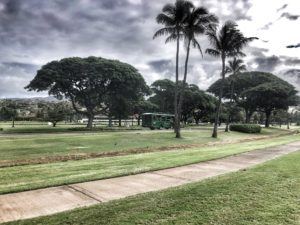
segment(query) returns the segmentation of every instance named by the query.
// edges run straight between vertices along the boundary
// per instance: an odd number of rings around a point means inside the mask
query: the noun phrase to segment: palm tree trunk
[[[213,138],[217,138],[218,136],[218,129],[219,119],[221,108],[223,93],[224,84],[225,76],[225,58],[226,58],[224,54],[222,54],[222,78],[220,90],[218,102],[215,118],[213,131],[212,136]]]
[[[231,82],[230,97],[230,103],[229,108],[230,106],[229,112],[227,116],[227,118],[225,132],[229,132],[229,128],[230,118],[232,108],[233,96],[234,84],[235,83]]]
[[[185,68],[183,81],[182,86],[179,93],[179,100],[177,112],[178,112],[179,118],[181,118],[182,106],[184,97],[184,93],[186,86],[187,75],[188,65],[190,49],[190,44],[191,40],[189,40],[187,48],[187,51],[185,63]],[[178,135],[176,132],[176,137],[180,138],[181,137],[180,128],[180,121],[179,119],[178,128]]]
[[[176,57],[176,67],[175,82],[174,99],[174,133],[176,134],[176,138],[180,138],[180,126],[177,125],[181,123],[178,121],[180,121],[177,109],[178,105],[178,88],[179,72],[179,68],[178,70],[179,64],[179,31],[177,31],[177,40]]]

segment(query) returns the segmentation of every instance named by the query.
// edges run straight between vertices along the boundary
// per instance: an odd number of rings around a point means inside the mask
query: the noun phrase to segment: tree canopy
[[[216,105],[216,98],[210,95],[199,89],[196,85],[192,84],[188,84],[184,92],[185,97],[183,100],[183,104],[181,116],[181,120],[185,122],[190,118],[194,118],[197,123],[201,120],[208,121],[210,116],[214,112]],[[166,79],[161,80],[157,80],[150,86],[153,91],[154,95],[148,99],[149,101],[157,105],[160,112],[169,113],[173,113],[174,108],[172,104],[174,99],[175,85],[173,81]]]
[[[76,112],[86,115],[89,118],[88,127],[91,127],[94,116],[100,113],[108,113],[113,107],[111,103],[119,97],[120,95],[128,101],[136,101],[142,96],[148,93],[148,88],[141,74],[131,65],[115,60],[111,60],[98,57],[93,57],[83,58],[75,57],[73,58],[66,58],[59,61],[53,61],[43,66],[37,73],[34,79],[25,88],[31,91],[48,91],[49,95],[52,95],[59,99],[65,98],[70,100]],[[120,102],[115,101],[117,105]]]
[[[269,73],[261,72],[248,72],[235,74],[225,78],[224,83],[224,90],[223,99],[229,99],[231,94],[230,85],[232,81],[234,84],[233,99],[238,106],[244,108],[247,117],[246,122],[249,122],[251,115],[256,111],[262,111],[269,115],[274,109],[286,109],[290,106],[297,104],[297,92],[294,87],[294,86],[274,75]],[[208,89],[208,91],[218,96],[221,83],[221,79],[211,85]],[[268,126],[268,123],[265,125]]]

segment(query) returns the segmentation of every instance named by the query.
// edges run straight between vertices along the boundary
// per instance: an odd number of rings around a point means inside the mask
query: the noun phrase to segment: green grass
[[[64,122],[57,123],[56,127],[53,127],[46,122],[30,121],[16,121],[15,126],[13,129],[12,126],[11,122],[0,122],[0,128],[4,128],[3,129],[0,133],[1,134],[37,134],[44,133],[42,134],[53,133],[61,133],[88,132],[114,131],[123,130],[140,130],[143,128],[140,126],[120,127],[116,126],[112,127],[108,127],[105,125],[99,124],[90,131],[89,129],[86,129],[86,124],[76,123],[62,123]]]
[[[291,154],[266,163],[249,170],[233,173],[196,183],[190,184],[175,188],[171,188],[164,191],[143,194],[90,207],[79,209],[44,217],[16,222],[8,223],[11,224],[27,225],[41,224],[56,225],[60,224],[109,225],[126,225],[141,224],[150,225],[159,224],[163,225],[176,224],[181,225],[192,224],[199,225],[204,224],[225,225],[295,225],[300,224],[300,168],[299,164],[300,158],[300,152],[296,152]]]
[[[221,131],[218,139],[212,139],[210,130],[202,131],[183,131],[183,139],[175,139],[173,131],[165,131],[161,132],[153,131],[141,131],[121,132],[115,133],[111,132],[97,133],[79,133],[57,134],[48,134],[16,135],[0,136],[0,165],[9,163],[10,161],[35,159],[39,158],[75,155],[80,155],[94,153],[115,152],[143,148],[154,148],[178,145],[199,144],[204,144],[210,142],[244,139],[258,137],[266,135],[282,134],[287,132],[285,130],[275,129],[263,129],[262,134],[246,134],[235,132],[225,133]]]
[[[56,163],[0,168],[0,194],[27,190],[47,187],[86,181],[126,175],[139,173],[154,170],[195,163],[218,158],[247,151],[283,144],[299,140],[299,135],[293,135],[273,139],[270,141],[269,139],[233,144],[222,145],[211,147],[194,148],[148,153],[123,156],[91,159],[85,160],[71,161]]]

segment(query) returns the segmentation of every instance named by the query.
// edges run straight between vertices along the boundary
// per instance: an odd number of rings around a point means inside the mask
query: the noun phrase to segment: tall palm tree
[[[231,21],[227,21],[219,30],[215,29],[211,29],[207,34],[210,40],[212,48],[206,49],[206,53],[216,57],[220,57],[222,62],[222,78],[217,108],[215,117],[214,126],[212,137],[217,139],[218,133],[217,134],[218,128],[220,112],[222,102],[224,83],[226,70],[225,66],[225,62],[227,57],[232,57],[245,56],[241,51],[248,43],[254,39],[258,39],[253,37],[247,38],[243,35],[241,31],[237,29],[237,24]]]
[[[202,56],[203,56],[200,44],[199,43],[196,38],[199,35],[204,35],[207,30],[212,29],[216,27],[218,22],[218,18],[211,14],[209,14],[207,9],[203,7],[193,8],[185,19],[183,33],[185,41],[186,49],[186,56],[185,63],[184,76],[181,88],[179,92],[179,100],[177,112],[178,112],[179,118],[181,117],[182,105],[184,97],[184,90],[186,86],[188,67],[189,58],[191,45],[199,50]],[[181,137],[180,130],[180,123],[178,123],[178,133],[176,133],[176,137]]]
[[[190,1],[182,0],[176,0],[175,4],[167,4],[163,7],[162,12],[156,18],[157,23],[164,25],[164,27],[160,29],[155,33],[153,37],[154,39],[160,36],[167,35],[166,44],[172,41],[176,41],[177,44],[176,49],[176,61],[175,84],[174,108],[175,117],[174,130],[177,137],[178,131],[178,127],[180,130],[180,126],[178,126],[180,120],[177,109],[178,107],[178,91],[179,71],[178,66],[179,68],[179,45],[180,41],[183,37],[184,22],[186,19],[190,11],[190,9],[194,7]]]
[[[243,61],[242,59],[239,59],[235,57],[232,59],[234,60],[228,61],[228,64],[230,65],[226,66],[226,73],[230,73],[232,74],[230,82],[230,107],[232,107],[233,97],[234,86],[235,80],[235,75],[241,72],[246,71],[246,66]],[[227,116],[227,118],[225,132],[227,132],[229,131],[230,113],[232,112],[229,112]]]

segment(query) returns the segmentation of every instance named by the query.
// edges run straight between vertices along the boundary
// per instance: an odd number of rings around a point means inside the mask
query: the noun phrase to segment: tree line
[[[252,122],[259,123],[265,122],[267,128],[270,124],[272,115],[272,122],[276,122],[280,125],[289,121],[300,122],[297,108],[292,112],[288,113],[289,106],[299,105],[299,98],[296,94],[297,92],[292,85],[272,74],[260,72],[235,72],[224,79],[224,89],[222,107],[219,123],[222,122],[226,123],[227,130],[229,123],[248,123]],[[130,116],[135,115],[140,126],[141,115],[146,112],[174,113],[175,82],[167,79],[154,81],[149,87],[144,82],[138,82],[143,86],[136,90],[144,90],[139,97],[132,101],[131,95],[127,96],[123,91],[121,101],[119,97],[121,94],[115,94],[116,98],[108,104],[103,100],[108,98],[102,95],[103,102],[98,102],[98,110],[110,118],[110,125],[112,119],[124,120]],[[184,93],[185,97],[182,104],[182,110],[180,119],[182,125],[192,123],[214,123],[216,110],[218,105],[218,95],[220,87],[221,79],[211,85],[207,91],[200,90],[198,86],[194,84],[187,84]],[[86,108],[78,102],[67,101],[67,97],[62,91],[59,96],[64,97],[65,101],[48,103],[44,102],[38,103],[35,115],[33,120],[52,122],[54,127],[59,121],[73,121],[87,114],[79,113],[82,111],[92,109],[88,104]],[[12,120],[14,125],[14,121],[22,119],[18,112],[22,106],[12,100],[6,100],[1,102],[0,107],[0,120]],[[85,96],[89,98],[98,93],[96,88],[94,93],[90,90],[91,96],[88,95],[86,90],[82,88],[82,92],[79,96]],[[135,90],[137,84],[127,83],[127,89]],[[35,81],[43,82],[45,78],[49,79],[48,75],[40,79],[37,75]],[[227,70],[232,72],[234,67],[229,65]],[[65,76],[57,76],[56,79],[61,79],[65,80]],[[113,89],[116,93],[119,88],[115,85]],[[239,68],[244,68],[239,60]],[[109,92],[103,94],[112,97]],[[87,126],[92,129],[90,121]],[[110,65],[107,65],[107,70],[111,69]],[[82,76],[83,82],[87,77]],[[93,81],[99,83],[101,79]],[[40,70],[38,74],[44,74]],[[122,75],[124,80],[126,75]],[[29,110],[31,106],[27,106]],[[62,82],[58,80],[55,82]],[[66,94],[68,89],[65,90]]]

